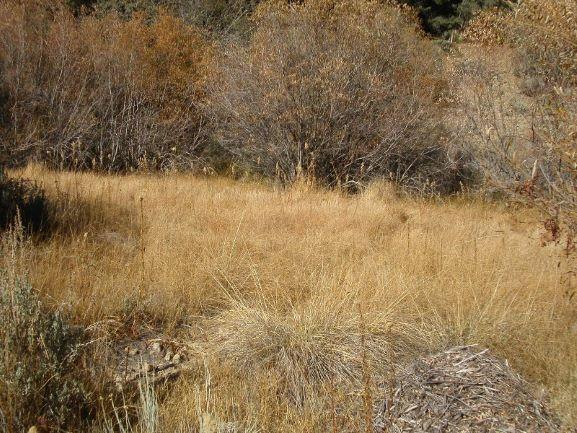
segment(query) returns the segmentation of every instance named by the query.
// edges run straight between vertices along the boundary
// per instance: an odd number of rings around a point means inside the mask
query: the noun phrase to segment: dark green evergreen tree
[[[237,31],[245,26],[247,17],[252,13],[256,6],[262,0],[66,0],[75,11],[79,11],[83,7],[90,9],[94,7],[102,12],[114,11],[127,18],[136,11],[143,11],[153,16],[157,6],[162,6],[185,20],[216,31]],[[497,6],[502,7],[507,5],[507,0],[396,0],[402,3],[409,4],[418,10],[424,30],[429,34],[440,37],[449,37],[452,31],[460,29],[480,9]]]
[[[459,29],[480,9],[492,7],[501,7],[506,6],[505,0],[401,0],[402,2],[417,8],[423,25],[424,30],[433,35],[446,37],[450,35],[451,31]]]
[[[66,0],[66,2],[70,8],[74,11],[75,14],[79,13],[82,9],[90,10],[94,4],[96,0]]]

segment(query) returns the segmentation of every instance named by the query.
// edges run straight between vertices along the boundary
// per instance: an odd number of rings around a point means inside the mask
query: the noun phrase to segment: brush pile
[[[487,349],[482,350],[475,346],[465,346],[452,349],[420,359],[406,368],[397,377],[391,393],[392,397],[381,406],[375,428],[379,431],[402,432],[517,432],[556,432],[560,431],[555,419],[543,403],[531,393],[529,384],[513,371],[508,364],[492,356]]]

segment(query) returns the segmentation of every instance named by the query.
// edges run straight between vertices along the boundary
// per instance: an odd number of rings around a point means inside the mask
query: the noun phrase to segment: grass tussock
[[[211,345],[217,358],[243,371],[273,372],[284,380],[283,386],[289,397],[300,403],[304,400],[307,387],[332,380],[343,383],[349,382],[358,385],[362,383],[363,363],[369,363],[381,374],[393,368],[394,362],[415,352],[418,342],[423,343],[422,338],[411,325],[394,318],[394,308],[383,305],[371,311],[364,311],[353,294],[335,298],[331,296],[316,297],[283,313],[263,305],[251,307],[240,303],[216,317],[211,324]]]
[[[174,431],[176,420],[169,414],[189,412],[183,406],[207,378],[205,368],[211,371],[212,414],[221,421],[300,431],[324,431],[332,412],[339,414],[337,424],[363,422],[363,399],[376,381],[383,380],[405,358],[459,344],[478,344],[489,347],[548,395],[567,425],[575,425],[575,382],[573,372],[577,356],[570,341],[574,338],[576,306],[567,289],[572,285],[563,271],[567,268],[561,246],[541,246],[541,227],[532,211],[483,204],[465,199],[446,200],[438,203],[399,197],[389,184],[376,183],[361,195],[349,196],[300,184],[288,190],[253,183],[183,175],[111,177],[85,173],[51,172],[34,165],[18,173],[41,183],[49,196],[74,188],[92,215],[106,214],[106,219],[96,219],[87,231],[55,233],[50,239],[37,244],[28,261],[32,285],[56,304],[67,305],[74,322],[85,325],[123,320],[129,329],[154,326],[169,334],[187,338],[202,348],[205,358],[184,384],[159,398],[159,431]],[[346,393],[339,389],[329,398],[332,379],[351,384],[356,410],[344,404]],[[265,387],[258,377],[273,377]]]

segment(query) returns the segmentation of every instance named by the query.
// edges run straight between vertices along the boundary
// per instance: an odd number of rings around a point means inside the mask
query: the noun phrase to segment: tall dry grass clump
[[[327,292],[285,311],[268,304],[270,300],[264,299],[253,306],[241,301],[233,302],[232,307],[216,317],[211,323],[210,344],[217,359],[242,371],[255,371],[261,374],[274,374],[280,381],[280,389],[293,401],[301,404],[308,398],[307,394],[312,388],[332,382],[343,386],[362,387],[363,362],[369,363],[375,375],[392,371],[397,362],[415,352],[424,340],[414,327],[398,316],[393,300],[390,306],[380,305],[378,309],[361,305],[353,292],[337,297]]]
[[[121,171],[144,167],[156,168],[189,167],[197,162],[203,142],[203,120],[196,106],[202,98],[202,85],[206,77],[206,66],[212,48],[199,31],[162,12],[149,25],[143,15],[136,14],[127,22],[112,14],[99,19],[95,16],[74,16],[67,7],[57,2],[7,1],[0,3],[0,55],[2,103],[4,113],[2,127],[3,152],[7,153],[12,161],[35,158],[56,167],[90,168],[113,171]]]
[[[355,187],[373,177],[383,176],[417,189],[456,190],[461,179],[460,162],[450,158],[442,121],[444,83],[439,56],[432,43],[421,38],[415,27],[397,8],[372,2],[310,0],[302,3],[269,2],[261,5],[255,15],[255,29],[248,46],[234,45],[228,48],[221,58],[219,78],[212,88],[209,111],[215,120],[216,138],[220,145],[237,157],[240,164],[263,174],[289,183],[300,177],[310,177],[325,185]]]
[[[119,338],[150,329],[191,345],[193,368],[176,387],[159,394],[160,431],[176,431],[180,421],[197,425],[195,392],[211,394],[211,414],[223,421],[236,421],[268,431],[326,431],[333,405],[337,418],[350,416],[352,425],[363,418],[362,399],[377,401],[376,384],[389,379],[390,368],[416,355],[464,344],[478,344],[489,348],[549,396],[567,426],[576,425],[575,334],[575,280],[558,265],[563,245],[540,245],[541,227],[536,212],[456,198],[437,202],[395,197],[389,185],[376,184],[356,196],[302,186],[286,189],[220,178],[197,178],[187,175],[134,175],[119,177],[80,173],[53,172],[33,166],[18,174],[42,183],[50,200],[66,191],[70,206],[79,205],[84,229],[63,231],[36,245],[27,261],[32,285],[54,305],[66,304],[74,324],[110,326]],[[213,378],[211,387],[205,389],[206,369]]]

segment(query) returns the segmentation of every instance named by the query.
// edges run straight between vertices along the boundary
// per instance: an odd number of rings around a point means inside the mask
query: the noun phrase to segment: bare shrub
[[[530,73],[538,74],[551,83],[559,85],[577,85],[577,28],[574,21],[577,11],[577,2],[573,0],[523,0],[516,5],[512,5],[512,12],[500,11],[494,9],[480,13],[471,23],[463,34],[466,39],[488,43],[506,43],[511,44],[519,50],[519,59],[521,63],[521,68]]]
[[[261,0],[173,0],[170,3],[172,10],[184,19],[206,28],[218,34],[244,33],[250,28],[250,16],[260,1]]]
[[[577,183],[577,28],[574,21],[577,14],[577,4],[575,0],[546,1],[524,0],[516,11],[516,15],[505,28],[513,45],[518,52],[517,59],[518,69],[525,81],[536,80],[540,83],[540,92],[536,95],[538,107],[537,114],[537,121],[533,123],[532,130],[546,151],[546,158],[540,157],[536,166],[538,179],[533,179],[528,192],[531,197],[543,202],[542,207],[546,207],[550,214],[563,220],[573,233],[577,228],[577,202],[575,198]]]
[[[551,80],[560,85],[577,85],[577,27],[574,22],[577,15],[577,2],[573,0],[540,1],[534,0],[525,0],[519,10],[513,27],[516,32],[515,36],[524,53],[528,56],[537,69]]]
[[[571,132],[577,113],[575,96],[570,94],[544,93],[535,98],[522,95],[519,81],[511,75],[497,72],[491,77],[477,70],[476,76],[467,78],[468,94],[462,102],[460,114],[465,125],[463,129],[475,156],[475,165],[484,178],[485,186],[505,193],[516,200],[537,206],[551,215],[557,214],[561,206],[566,216],[577,215],[574,194],[576,178],[574,155],[575,142]]]
[[[256,28],[248,46],[233,45],[225,52],[221,61],[221,74],[212,88],[209,110],[215,119],[219,143],[238,158],[240,163],[267,176],[275,177],[283,182],[292,182],[300,176],[310,177],[329,186],[355,186],[373,177],[385,176],[411,187],[424,189],[426,185],[445,191],[454,190],[460,179],[460,163],[449,158],[442,120],[443,105],[441,101],[445,85],[441,73],[440,57],[431,43],[421,38],[415,28],[397,8],[368,2],[310,0],[298,5],[275,2],[263,3],[256,12]]]
[[[505,70],[497,71],[491,79],[484,82],[472,80],[469,90],[475,97],[465,99],[465,112],[469,122],[469,131],[473,132],[476,158],[487,185],[507,194],[512,200],[537,209],[542,215],[543,222],[541,240],[543,246],[560,245],[557,264],[563,295],[568,302],[572,302],[576,293],[574,284],[577,224],[577,199],[575,193],[577,186],[577,80],[577,34],[574,22],[577,4],[574,0],[562,1],[538,1],[529,0],[518,3],[509,14],[492,12],[481,14],[471,25],[465,35],[470,39],[491,46],[491,60],[484,59],[485,66],[499,64],[497,52],[505,52],[510,62]]]
[[[196,106],[202,95],[201,88],[210,47],[197,30],[162,12],[150,26],[143,15],[135,14],[131,20],[123,21],[112,14],[101,19],[91,16],[75,18],[67,8],[29,1],[13,1],[3,2],[0,6],[0,66],[3,78],[0,84],[7,99],[9,118],[3,132],[5,149],[13,160],[34,157],[57,167],[92,168],[116,171],[147,167],[158,168],[189,166],[197,161],[202,142],[203,122]]]
[[[491,11],[480,14],[465,32],[466,39],[491,44],[509,45],[512,50],[517,77],[505,77],[502,73],[484,84],[476,84],[476,96],[468,111],[475,131],[485,144],[480,162],[499,161],[500,169],[496,170],[496,162],[485,164],[485,173],[487,177],[525,201],[537,205],[555,218],[561,217],[568,225],[574,225],[577,220],[577,203],[574,195],[577,179],[576,165],[577,135],[577,92],[575,88],[577,73],[577,30],[573,21],[577,11],[577,3],[573,0],[551,1],[527,0],[519,3],[510,13]],[[507,171],[507,176],[497,176],[497,171]],[[524,105],[523,111],[516,110],[514,105]]]

